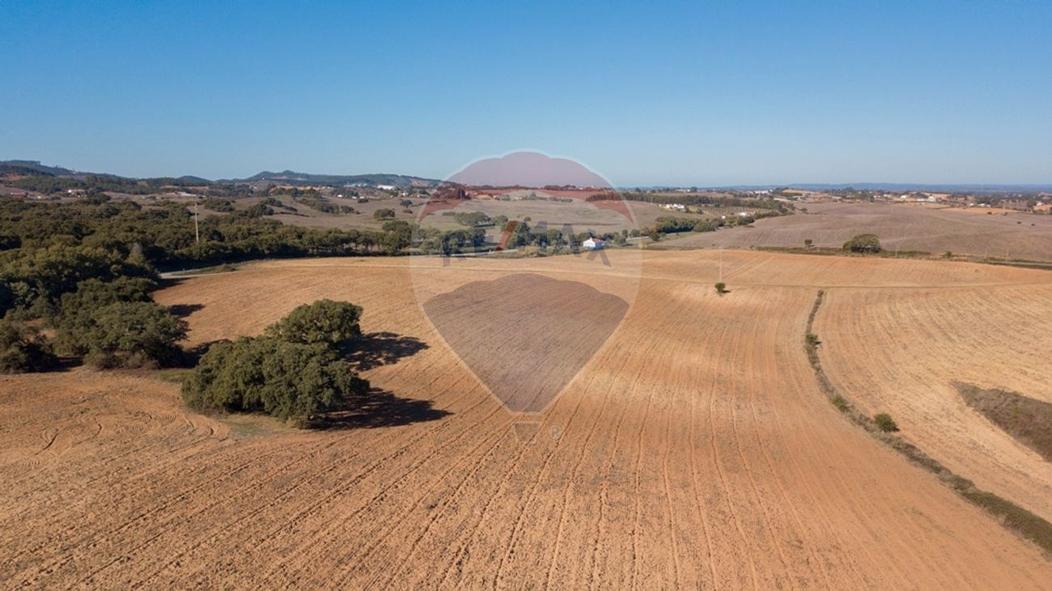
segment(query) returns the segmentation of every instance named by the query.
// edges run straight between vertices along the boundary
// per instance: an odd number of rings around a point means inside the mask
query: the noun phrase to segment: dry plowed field
[[[807,318],[819,286],[830,296],[818,319],[827,371],[848,396],[933,399],[890,408],[907,436],[947,462],[959,457],[961,473],[1040,510],[1048,500],[1047,479],[1022,480],[1010,470],[1048,470],[1022,451],[992,438],[970,458],[962,452],[970,435],[986,443],[991,429],[956,415],[937,418],[946,373],[1048,399],[1048,382],[1037,361],[1048,348],[1048,303],[1052,273],[971,264],[710,251],[647,253],[637,291],[622,286],[639,280],[582,258],[465,261],[429,269],[398,259],[338,259],[273,262],[186,280],[156,296],[164,304],[189,306],[192,343],[257,333],[297,305],[327,296],[363,304],[366,339],[401,345],[371,359],[366,376],[404,411],[388,419],[311,432],[286,429],[263,420],[234,423],[193,414],[179,406],[177,387],[148,375],[84,371],[0,378],[0,579],[5,587],[216,588],[783,588],[1040,589],[1052,581],[1052,562],[983,512],[846,420],[823,397],[802,347]],[[622,322],[542,414],[527,418],[507,412],[426,316],[413,280],[433,273],[431,298],[451,294],[447,312],[465,304],[475,285],[527,273],[580,284],[632,304]],[[869,319],[861,306],[889,307],[898,297],[918,320],[906,333],[916,354],[897,376],[901,318]],[[525,315],[517,325],[494,331],[488,346],[497,357],[515,334],[530,343],[551,324]],[[861,366],[875,383],[914,388],[891,394],[851,376]],[[865,321],[890,334],[859,340],[855,332]],[[722,275],[732,293],[718,298],[711,285]],[[941,355],[961,362],[925,365]],[[469,331],[469,343],[482,343],[480,331]],[[531,298],[522,308],[541,315]],[[916,387],[931,376],[933,388]]]
[[[824,343],[825,368],[834,385],[848,393],[866,413],[890,412],[910,439],[956,473],[972,478],[979,487],[998,494],[1052,521],[1052,465],[1033,449],[1007,433],[969,406],[954,386],[955,381],[987,388],[1012,390],[1038,400],[1052,403],[1052,284],[952,289],[884,290],[832,290],[816,320],[815,329]]]
[[[1052,260],[1052,216],[1012,212],[1006,215],[983,208],[956,208],[884,203],[812,203],[803,205],[809,212],[759,220],[751,227],[740,227],[705,233],[687,233],[660,243],[659,248],[747,248],[755,246],[803,247],[805,239],[812,239],[816,246],[839,248],[847,240],[860,233],[878,234],[886,250],[918,250],[940,255],[948,251],[980,257],[1024,259],[1046,261]]]

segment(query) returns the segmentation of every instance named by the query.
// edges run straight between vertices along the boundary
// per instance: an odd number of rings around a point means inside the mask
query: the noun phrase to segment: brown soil
[[[738,252],[648,253],[637,298],[630,300],[617,291],[627,278],[574,258],[477,261],[434,271],[456,275],[445,290],[522,272],[575,281],[633,303],[622,324],[536,422],[523,423],[496,401],[444,343],[417,304],[406,260],[360,259],[274,262],[186,280],[157,295],[166,304],[199,305],[189,316],[192,343],[256,333],[297,305],[323,297],[351,300],[365,306],[364,330],[427,344],[372,364],[366,373],[375,386],[401,399],[426,401],[441,416],[411,417],[397,424],[307,432],[276,428],[243,435],[180,407],[174,384],[128,375],[87,371],[0,378],[0,549],[0,579],[12,587],[425,588],[990,588],[1041,589],[1052,577],[1052,564],[1028,543],[845,420],[821,395],[801,343],[817,286],[824,286],[832,301],[872,291],[877,298],[917,292],[938,294],[949,302],[969,302],[974,293],[998,293],[983,312],[996,320],[978,325],[986,331],[1026,306],[1038,311],[1052,275],[1017,269],[937,262],[848,260]],[[1010,337],[985,332],[988,348],[1005,349]],[[962,341],[942,335],[941,350],[958,356]],[[711,287],[721,273],[732,293],[719,298]],[[880,362],[879,347],[854,353]],[[850,307],[842,321],[856,323],[862,312]],[[831,326],[823,309],[818,333]],[[891,411],[902,425],[909,410]],[[507,339],[493,333],[490,349]],[[1029,341],[1038,355],[1042,341]]]

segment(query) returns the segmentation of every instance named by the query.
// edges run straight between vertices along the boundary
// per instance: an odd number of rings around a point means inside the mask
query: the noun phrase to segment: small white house
[[[600,239],[590,237],[581,243],[584,249],[591,250],[596,250],[603,249],[605,245],[604,241]]]

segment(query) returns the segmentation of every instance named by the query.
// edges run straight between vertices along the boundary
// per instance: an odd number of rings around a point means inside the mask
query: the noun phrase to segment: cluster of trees
[[[484,229],[480,228],[448,231],[444,232],[433,229],[425,228],[412,224],[414,240],[420,252],[430,254],[440,254],[448,256],[468,252],[474,252],[485,249],[487,245],[486,233]]]
[[[551,251],[556,253],[568,251],[575,252],[580,248],[583,241],[591,237],[601,238],[605,241],[619,245],[624,245],[630,233],[626,230],[619,232],[610,232],[599,235],[589,231],[574,233],[570,226],[565,226],[561,229],[549,228],[545,223],[539,223],[531,227],[527,217],[527,221],[517,221],[506,224],[504,229],[508,234],[506,244],[507,248],[516,248],[528,246],[535,246],[544,251]]]
[[[311,190],[292,195],[293,200],[318,211],[334,215],[356,214],[356,210],[352,207],[335,203],[314,190]],[[292,190],[297,192],[297,189]]]
[[[8,251],[22,249],[21,258],[28,252],[55,247],[87,247],[101,249],[123,260],[136,252],[147,262],[160,269],[217,264],[259,258],[310,256],[396,254],[390,247],[392,240],[381,230],[319,230],[288,225],[263,217],[274,212],[271,205],[262,202],[251,208],[220,216],[211,216],[200,220],[200,244],[195,243],[193,215],[181,204],[168,201],[145,207],[128,200],[64,203],[0,200],[0,249],[0,276],[9,260]]]
[[[457,223],[469,227],[483,227],[492,226],[496,223],[490,216],[483,212],[472,211],[474,212],[456,212],[452,214]],[[504,216],[504,224],[508,221]]]
[[[715,231],[726,224],[723,219],[704,219],[688,218],[662,217],[657,219],[655,224],[652,228],[648,228],[644,230],[645,235],[656,231],[663,234],[671,233],[692,232],[706,232]]]
[[[869,253],[877,253],[881,251],[882,247],[878,236],[874,234],[861,234],[855,236],[843,244],[843,249],[850,252],[866,254]]]
[[[118,367],[150,367],[179,364],[184,356],[177,343],[186,336],[187,324],[153,301],[148,293],[158,285],[152,278],[120,277],[110,282],[91,279],[80,282],[76,290],[62,296],[58,310],[49,320],[56,329],[55,347],[58,352],[67,355],[84,357],[89,364],[102,369]]]
[[[659,204],[681,204],[691,206],[707,206],[748,208],[770,210],[779,214],[788,213],[792,210],[792,205],[772,198],[742,197],[736,196],[687,193],[666,194],[642,191],[632,191],[620,193],[612,192],[598,193],[589,197],[589,201],[621,199]]]
[[[186,323],[151,300],[149,292],[157,287],[156,275],[148,267],[123,260],[101,249],[82,247],[51,247],[27,252],[0,268],[0,314],[3,318],[3,371],[42,371],[54,365],[52,351],[67,356],[83,357],[87,362],[99,368],[156,366],[176,364],[182,361],[182,351],[177,344],[186,334]],[[55,335],[53,344],[45,342],[26,322],[43,325],[52,329]]]
[[[369,383],[355,374],[353,366],[343,358],[361,336],[359,321],[362,309],[350,303],[322,300],[311,304],[300,306],[279,322],[270,326],[261,337],[244,337],[232,342],[217,343],[211,346],[183,387],[183,400],[194,409],[233,412],[263,412],[282,419],[306,422],[314,415],[334,408],[368,392]]]

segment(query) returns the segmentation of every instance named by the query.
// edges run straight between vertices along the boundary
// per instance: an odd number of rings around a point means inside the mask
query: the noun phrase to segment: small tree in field
[[[723,295],[730,292],[726,288],[726,284],[723,282],[716,282],[715,285],[715,289],[718,295]]]
[[[805,239],[804,241],[804,245],[806,249],[811,249],[813,246],[813,240],[811,239]]]
[[[899,428],[896,423],[888,413],[880,413],[874,416],[874,422],[881,431],[886,433],[899,431]]]
[[[879,253],[882,249],[878,236],[874,234],[859,234],[844,243],[843,249],[851,252],[860,253]]]

